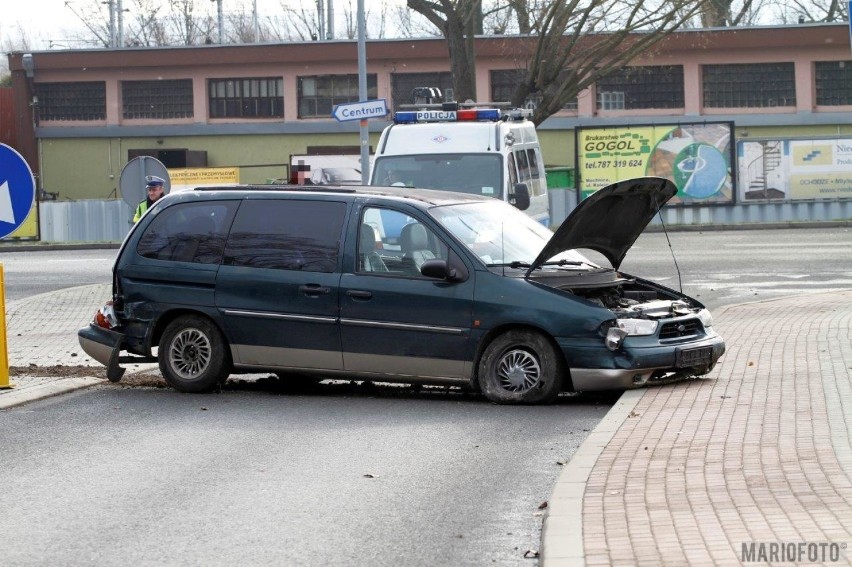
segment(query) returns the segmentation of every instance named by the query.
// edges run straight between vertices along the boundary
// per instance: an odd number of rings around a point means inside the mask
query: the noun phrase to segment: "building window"
[[[794,63],[785,63],[704,65],[702,69],[704,106],[710,108],[755,108],[796,106]]]
[[[261,78],[217,79],[208,81],[209,106],[209,114],[211,118],[276,118],[283,117],[283,78]]]
[[[441,90],[443,101],[453,101],[455,98],[451,72],[433,72],[431,73],[391,73],[391,97],[394,110],[399,110],[401,104],[408,104],[412,103],[411,96],[413,89],[420,87],[434,87]]]
[[[815,62],[816,104],[829,106],[846,105],[852,105],[852,61],[833,61],[829,62]]]
[[[104,120],[106,116],[105,82],[77,82],[75,83],[35,83],[35,94],[37,98],[37,113],[40,120],[57,120],[80,121]]]
[[[193,118],[193,92],[191,79],[179,79],[177,80],[130,81],[122,81],[123,119],[160,119]]]
[[[527,80],[527,71],[524,69],[513,69],[509,70],[490,70],[491,101],[505,102],[510,101],[518,84]],[[527,96],[522,107],[534,110],[541,102],[543,98],[542,93],[532,93]],[[577,96],[570,100],[563,106],[563,110],[577,110]]]
[[[358,74],[343,75],[307,76],[298,78],[299,118],[330,118],[334,106],[339,104],[359,101]],[[367,79],[367,99],[375,99],[377,95],[377,79],[375,74],[368,74]]]
[[[596,85],[597,97],[597,108],[601,110],[640,109],[655,109],[684,108],[684,90],[683,67],[679,65],[659,66],[624,67],[597,81]]]

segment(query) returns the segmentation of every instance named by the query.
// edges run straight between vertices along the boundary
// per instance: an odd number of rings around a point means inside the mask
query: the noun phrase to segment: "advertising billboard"
[[[171,183],[171,192],[178,192],[193,189],[197,187],[226,186],[239,183],[239,168],[235,167],[219,167],[217,168],[199,168],[169,169],[168,172]]]
[[[742,140],[737,142],[740,185],[738,199],[742,202],[766,200],[799,200],[852,198],[852,139],[837,138],[833,139],[782,139]]]
[[[735,191],[735,180],[732,167],[734,162],[733,147],[733,123],[729,122],[609,127],[585,127],[576,129],[578,185],[583,199],[598,189],[621,180],[646,176],[666,177],[678,187],[678,193],[669,203],[682,204],[733,203]]]

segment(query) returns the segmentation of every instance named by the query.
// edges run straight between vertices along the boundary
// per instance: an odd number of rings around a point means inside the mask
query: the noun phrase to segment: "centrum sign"
[[[338,122],[361,120],[372,118],[379,118],[387,115],[388,111],[385,99],[377,99],[368,101],[349,103],[336,105],[333,110],[332,115]]]

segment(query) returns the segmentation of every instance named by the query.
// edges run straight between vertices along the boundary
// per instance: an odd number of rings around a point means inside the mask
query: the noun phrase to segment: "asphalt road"
[[[542,407],[504,407],[457,395],[347,389],[308,395],[283,395],[261,390],[231,390],[219,395],[183,395],[167,389],[131,389],[109,386],[0,412],[0,437],[5,485],[0,492],[4,565],[487,565],[536,565],[523,554],[540,547],[541,503],[549,497],[560,467],[607,411],[613,399],[565,398],[557,405]]]
[[[81,285],[111,282],[111,270],[117,251],[113,249],[99,250],[53,250],[0,253],[0,262],[4,269],[6,301],[12,301],[38,294]]]

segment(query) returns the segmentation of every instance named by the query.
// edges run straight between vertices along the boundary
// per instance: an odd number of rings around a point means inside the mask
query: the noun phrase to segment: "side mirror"
[[[440,279],[454,281],[457,279],[457,270],[450,268],[447,260],[437,259],[432,259],[424,262],[421,266],[420,271],[423,276],[436,279]]]
[[[514,192],[509,194],[509,203],[522,211],[528,209],[530,205],[530,196],[528,187],[526,183],[516,183],[513,188]]]

